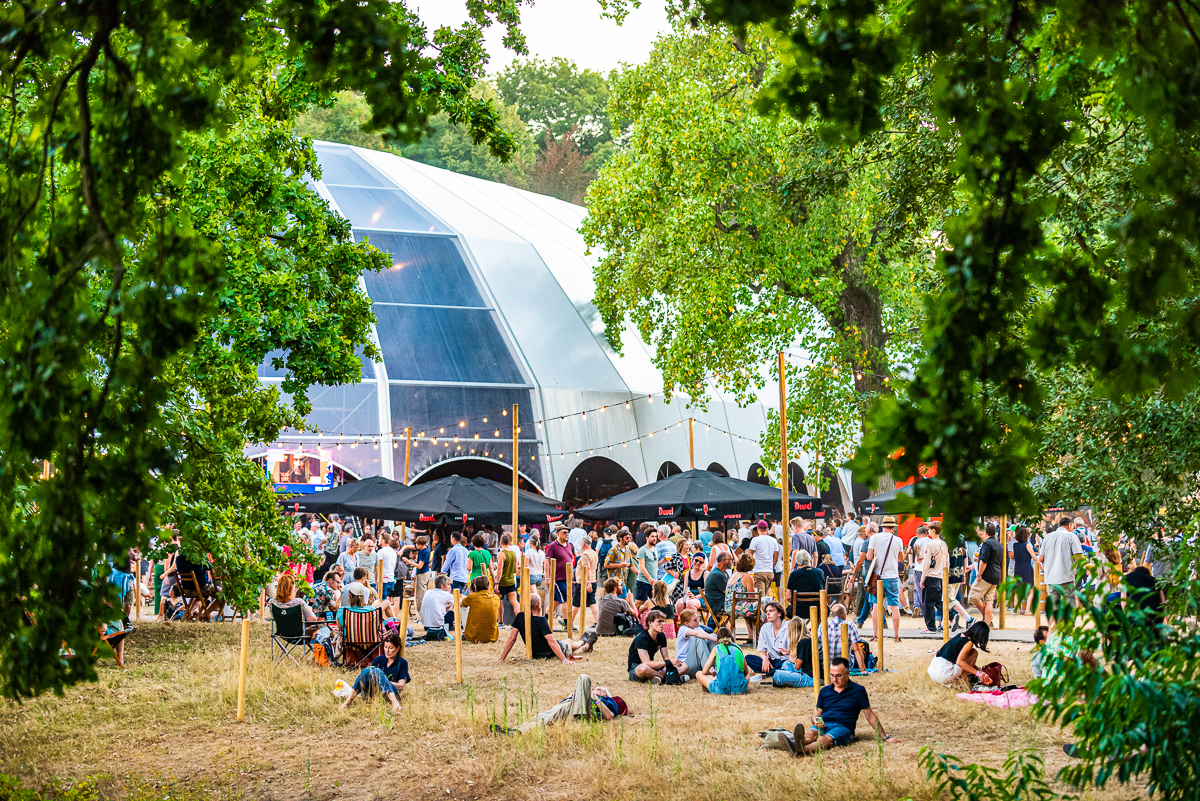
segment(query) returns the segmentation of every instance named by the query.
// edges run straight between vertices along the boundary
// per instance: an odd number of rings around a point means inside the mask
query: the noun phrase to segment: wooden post
[[[1041,572],[1040,563],[1034,559],[1033,563],[1034,571],[1034,587],[1037,594],[1037,601],[1034,605],[1035,623],[1035,630],[1041,626],[1042,604],[1041,581]]]
[[[463,681],[462,648],[461,601],[460,590],[454,589],[453,593],[454,629],[455,654],[456,658],[456,683],[461,685]]]
[[[553,632],[554,624],[557,610],[555,601],[556,597],[556,560],[552,558],[546,558],[544,562],[545,580],[547,585],[546,598],[546,602],[543,610],[547,618],[548,624]]]
[[[951,628],[950,617],[950,597],[949,574],[949,569],[948,565],[943,565],[943,644],[949,642],[949,633]]]
[[[695,469],[694,435],[694,417],[688,417],[688,432],[689,454],[689,469]]]
[[[265,614],[266,592],[265,586],[263,591],[260,595],[260,622],[266,622]]]
[[[574,564],[572,563],[567,565],[567,575],[566,600],[567,608],[566,621],[567,639],[573,639],[574,629],[574,610],[573,593],[575,581]]]
[[[885,602],[885,592],[883,580],[881,577],[877,582],[876,586],[877,590],[877,602],[879,617],[879,628],[877,631],[878,659],[878,670],[882,672],[884,661],[884,641],[886,637],[885,625],[887,618],[887,610]]]
[[[400,625],[400,635],[401,643],[399,651],[399,656],[404,657],[409,617],[409,605],[408,600],[404,595],[402,589],[401,594]]]
[[[239,676],[237,718],[238,722],[244,720],[248,652],[249,644],[249,621],[243,613],[241,637],[241,651],[239,663]]]
[[[406,427],[406,444],[404,470],[403,483],[408,484],[410,473],[410,458],[412,437],[411,436],[411,427]]]
[[[781,462],[781,520],[782,542],[785,558],[784,562],[783,581],[786,586],[791,570],[791,538],[789,520],[789,484],[790,478],[788,464],[786,394],[785,354],[781,351],[778,355],[779,377],[779,402]],[[822,597],[823,615],[827,608],[826,599]]]
[[[841,642],[841,656],[846,659],[849,659],[850,650],[848,621],[847,623],[844,619],[840,626]]]
[[[521,579],[523,591],[522,595],[523,610],[525,625],[526,658],[532,661],[532,646],[533,642],[532,633],[532,623],[531,600],[533,588],[530,582],[530,577],[528,565],[522,565]]]
[[[381,560],[377,562],[376,571],[376,581],[379,601],[383,601],[383,565]]]
[[[815,708],[819,700],[819,695],[822,684],[822,668],[818,641],[818,634],[821,638],[828,639],[820,628],[820,614],[817,608],[810,607],[810,621],[812,656],[812,666],[814,681],[814,700]],[[826,643],[826,650],[828,650],[828,643]],[[800,656],[797,650],[797,656]]]
[[[824,679],[829,680],[830,674],[830,664],[832,656],[829,646],[828,639],[828,614],[829,610],[828,599],[828,593],[823,588],[820,592],[819,620],[825,641],[824,656]]]
[[[1000,541],[1002,557],[1001,564],[1000,586],[998,590],[997,600],[999,607],[999,629],[1006,629],[1006,600],[1004,588],[1004,584],[1007,576],[1007,516],[1002,516],[1000,520]]]

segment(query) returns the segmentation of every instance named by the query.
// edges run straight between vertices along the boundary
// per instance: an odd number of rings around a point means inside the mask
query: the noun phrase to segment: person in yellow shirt
[[[465,642],[480,643],[490,643],[498,640],[498,615],[501,605],[501,598],[490,591],[489,579],[485,576],[479,576],[470,585],[471,592],[461,602],[461,606],[471,610],[466,619],[463,636]]]

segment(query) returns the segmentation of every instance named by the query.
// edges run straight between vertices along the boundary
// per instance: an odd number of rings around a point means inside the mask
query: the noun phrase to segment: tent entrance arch
[[[512,480],[512,469],[510,465],[499,461],[481,457],[462,457],[442,460],[426,468],[411,479],[410,484],[414,485],[451,476],[459,476],[465,478],[486,478],[511,487]],[[526,476],[518,471],[518,485],[519,489],[545,495],[542,489]]]
[[[678,474],[682,472],[682,469],[672,461],[667,460],[661,464],[658,470],[656,480],[661,480],[670,476]]]
[[[637,483],[628,471],[615,461],[603,456],[592,456],[580,463],[572,472],[563,488],[563,502],[569,508],[575,508],[637,488]]]

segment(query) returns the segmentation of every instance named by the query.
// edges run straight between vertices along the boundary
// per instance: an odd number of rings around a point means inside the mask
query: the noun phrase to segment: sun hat
[[[890,515],[886,516],[882,522],[881,526],[890,526],[895,527],[897,524],[896,518]]]

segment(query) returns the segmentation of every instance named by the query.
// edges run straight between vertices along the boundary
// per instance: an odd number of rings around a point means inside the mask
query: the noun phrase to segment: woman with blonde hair
[[[642,612],[643,622],[646,615],[653,610],[657,610],[663,613],[665,617],[664,626],[664,635],[669,639],[675,639],[676,635],[675,618],[675,607],[668,597],[667,585],[664,581],[658,580],[653,583],[651,599],[644,602]]]
[[[679,612],[676,642],[676,660],[686,663],[687,669],[682,671],[691,676],[699,675],[718,637],[701,627],[698,612],[689,608]]]
[[[348,542],[347,550],[340,555],[335,564],[340,565],[344,568],[345,575],[352,576],[354,571],[357,566],[357,553],[360,547],[360,542],[357,538],[351,537]]]
[[[812,644],[807,623],[803,618],[793,617],[788,624],[788,660],[784,662],[783,666],[775,671],[772,678],[774,685],[778,687],[789,687],[812,688],[814,683],[812,675]]]

